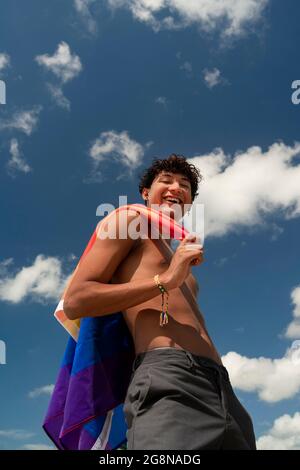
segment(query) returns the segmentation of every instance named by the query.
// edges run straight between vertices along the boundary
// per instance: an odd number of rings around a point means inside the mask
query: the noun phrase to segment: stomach
[[[205,328],[188,308],[183,305],[178,310],[178,305],[172,309],[172,304],[169,305],[169,310],[168,323],[161,327],[159,323],[161,310],[159,305],[150,306],[143,304],[126,310],[122,313],[132,335],[135,347],[135,353],[137,354],[159,347],[172,347],[180,349],[184,349],[194,354],[211,358],[221,364],[221,359],[208,334]]]
[[[132,336],[134,342],[136,354],[158,347],[173,347],[186,350],[197,355],[209,357],[220,363],[221,359],[207,332],[204,319],[198,307],[197,298],[198,284],[191,272],[185,282],[193,299],[193,303],[189,302],[179,287],[172,290],[169,296],[169,320],[167,325],[160,326],[161,296],[159,292],[157,296],[139,305],[123,310],[123,315]],[[153,277],[155,273],[159,274],[167,270],[168,264],[149,240],[144,240],[137,247],[119,266],[114,275],[112,282],[117,284]]]

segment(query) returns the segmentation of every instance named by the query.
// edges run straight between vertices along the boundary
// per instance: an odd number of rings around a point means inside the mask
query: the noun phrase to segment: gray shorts
[[[132,373],[124,404],[124,413],[127,426],[127,450],[196,450],[213,449],[252,450],[256,449],[255,437],[251,418],[236,396],[232,388],[226,368],[209,358],[192,354],[188,351],[170,347],[153,349],[137,355],[133,364]]]

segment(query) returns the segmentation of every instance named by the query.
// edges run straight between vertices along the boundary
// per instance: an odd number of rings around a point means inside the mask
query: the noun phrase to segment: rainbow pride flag
[[[151,224],[151,233],[156,230],[159,236],[151,239],[166,259],[170,260],[174,252],[162,237],[163,232],[167,228],[172,239],[181,240],[188,234],[187,230],[163,212],[149,208],[139,203],[121,206],[109,214],[98,224],[87,245],[66,287],[54,314],[57,319],[69,334],[69,339],[43,424],[43,428],[59,450],[109,450],[116,449],[126,442],[127,427],[123,410],[123,406],[130,381],[135,353],[134,343],[121,311],[101,317],[85,317],[78,320],[71,320],[66,317],[63,308],[63,301],[71,281],[83,258],[92,247],[103,224],[118,211],[133,209],[138,212],[147,224]],[[195,297],[184,282],[180,288],[196,313],[200,316]]]

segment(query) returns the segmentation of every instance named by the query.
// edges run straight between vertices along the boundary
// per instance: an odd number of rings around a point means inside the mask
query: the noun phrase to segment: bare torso
[[[198,355],[209,357],[222,364],[221,359],[207,332],[203,317],[195,314],[179,288],[170,290],[169,297],[169,323],[163,327],[159,325],[159,319],[161,308],[161,295],[159,291],[157,296],[148,301],[123,311],[123,316],[134,340],[135,354],[159,347],[172,347],[186,350]],[[116,284],[129,282],[135,280],[149,278],[164,272],[168,268],[168,264],[150,239],[139,239],[128,255],[118,267],[113,276],[111,282]],[[197,281],[191,273],[185,281],[196,299],[197,293]]]

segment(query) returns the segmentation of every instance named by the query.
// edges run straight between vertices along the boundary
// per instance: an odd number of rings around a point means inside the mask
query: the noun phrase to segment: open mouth
[[[182,204],[182,200],[180,198],[166,197],[167,198],[163,198],[163,201],[168,203],[171,204]]]

